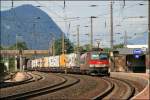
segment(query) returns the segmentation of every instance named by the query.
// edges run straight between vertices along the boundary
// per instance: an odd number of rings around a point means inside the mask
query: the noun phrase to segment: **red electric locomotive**
[[[99,50],[95,51],[97,50],[93,50],[93,51],[86,53],[82,55],[81,54],[80,63],[80,69],[81,71],[90,75],[105,75],[109,76],[110,74],[109,58],[109,54],[104,52],[101,50],[97,51]]]

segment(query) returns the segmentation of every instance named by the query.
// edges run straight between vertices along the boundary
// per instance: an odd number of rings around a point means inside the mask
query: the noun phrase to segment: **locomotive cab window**
[[[98,60],[99,58],[99,54],[95,52],[93,52],[91,56],[91,59],[94,60]]]
[[[104,53],[100,53],[99,55],[99,59],[102,60],[108,60],[108,54]]]

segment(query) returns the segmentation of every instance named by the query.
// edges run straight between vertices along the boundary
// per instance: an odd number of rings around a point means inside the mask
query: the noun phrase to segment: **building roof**
[[[144,55],[145,53],[146,55],[147,49],[146,50],[139,48],[118,48],[117,51],[119,51],[119,54],[126,55],[130,54],[134,54],[134,50],[138,50],[137,49],[142,51]]]
[[[127,48],[148,48],[148,45],[127,45]]]

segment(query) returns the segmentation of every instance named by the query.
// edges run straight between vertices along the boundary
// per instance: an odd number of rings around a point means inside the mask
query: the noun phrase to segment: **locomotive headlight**
[[[106,64],[102,64],[102,65],[99,66],[101,67],[106,67],[107,65]]]
[[[95,67],[106,67],[108,65],[104,64],[96,64]]]
[[[93,67],[94,67],[94,64],[91,64],[88,66]]]
[[[103,63],[103,67],[106,67],[108,65],[104,64]]]

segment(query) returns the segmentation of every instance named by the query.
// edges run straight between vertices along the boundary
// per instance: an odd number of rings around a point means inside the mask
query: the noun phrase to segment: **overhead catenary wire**
[[[42,5],[42,7],[45,7],[46,9],[50,10],[51,13],[55,14],[56,16],[58,16],[59,18],[63,18],[64,19],[65,18],[59,15],[60,15],[48,8],[48,7],[40,3],[39,1],[34,1],[37,2],[39,5]],[[72,20],[71,21],[76,21],[76,20],[84,20],[84,19],[88,19],[90,17],[88,16],[87,17],[85,16],[85,17],[76,18],[76,17],[72,18]],[[102,16],[109,15],[109,13],[106,13],[106,14],[97,15],[98,18],[104,18],[104,17],[102,17]],[[126,8],[132,7],[139,4],[139,3],[134,4]],[[70,18],[67,18],[68,21]],[[61,21],[57,21],[57,22],[61,22]],[[140,2],[140,3],[143,3],[143,2]],[[124,9],[126,9],[125,7]],[[115,13],[115,11],[114,12]],[[56,4],[57,4],[57,3]],[[119,10],[118,10],[119,11]],[[101,17],[100,16],[101,16]],[[63,22],[63,21],[62,21]],[[46,22],[45,23],[46,23]]]
[[[60,18],[64,18],[63,19],[66,17],[61,16],[55,12],[50,9],[48,9],[50,8],[46,6],[41,3],[39,3],[41,2],[36,0],[34,1],[40,5],[42,5],[42,7],[46,8],[48,10],[52,13]]]
[[[70,21],[82,20],[90,18],[88,17],[84,16],[86,17],[74,18],[70,19],[68,18],[70,17],[66,18],[67,21],[70,20],[68,21],[72,20]],[[65,16],[59,16],[55,15],[58,17],[63,19],[64,17]],[[127,4],[124,8],[125,9],[129,8],[128,7]],[[56,12],[51,10],[53,14]],[[101,16],[99,17],[97,18],[104,18]],[[64,21],[62,19],[62,21],[63,23]],[[43,8],[45,6],[44,4]],[[140,3],[135,3],[138,4]],[[129,6],[132,7],[134,6]],[[57,14],[59,15],[58,12]],[[141,1],[141,3],[142,3],[142,2]],[[46,5],[46,7],[47,7],[47,6]],[[49,9],[50,9],[50,8],[49,7]],[[119,10],[118,9],[118,11],[119,11]],[[115,14],[115,11],[114,12]],[[104,14],[104,16],[105,16],[105,15]],[[44,24],[44,21],[43,22]],[[46,21],[45,22],[46,24]],[[24,22],[23,21],[23,23],[24,23]],[[61,22],[61,21],[60,21],[60,22]]]

